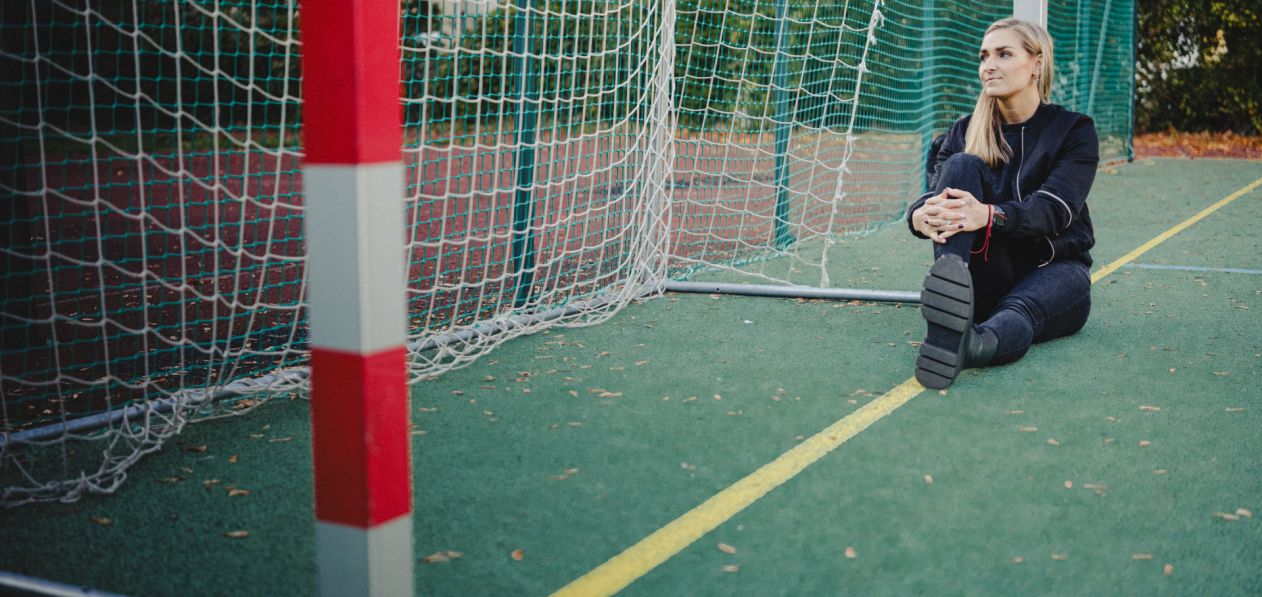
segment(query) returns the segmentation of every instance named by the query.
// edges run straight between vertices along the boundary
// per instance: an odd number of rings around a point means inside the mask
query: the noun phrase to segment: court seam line
[[[555,592],[553,596],[612,595],[623,589],[698,540],[847,441],[922,393],[926,389],[912,377],[837,421],[721,491],[605,562]],[[1262,184],[1259,178],[1115,260],[1091,276],[1093,285],[1126,264]]]
[[[1221,268],[1197,266],[1158,264],[1128,263],[1121,266],[1128,269],[1142,269],[1167,271],[1237,274],[1256,275],[1262,275],[1262,270],[1242,268]]]

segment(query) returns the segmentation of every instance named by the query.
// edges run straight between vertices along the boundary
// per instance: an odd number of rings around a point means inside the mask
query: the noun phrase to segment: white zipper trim
[[[1069,217],[1069,221],[1064,228],[1068,228],[1069,224],[1072,224],[1074,217],[1072,210],[1064,200],[1052,193],[1041,188],[1038,192],[1047,195],[1060,202],[1067,212]]]
[[[1051,255],[1048,260],[1043,263],[1038,265],[1037,267],[1041,268],[1051,263],[1055,258],[1055,246],[1047,236],[1044,236],[1044,240],[1047,241],[1051,250]]]

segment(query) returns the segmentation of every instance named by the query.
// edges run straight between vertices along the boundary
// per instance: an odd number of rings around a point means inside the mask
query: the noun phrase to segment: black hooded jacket
[[[1004,137],[1014,152],[1007,163],[991,170],[995,204],[1006,213],[1006,225],[993,231],[991,243],[1007,245],[1006,250],[990,252],[990,258],[1011,259],[1022,263],[1007,264],[1020,271],[1022,264],[1044,265],[1054,260],[1077,260],[1090,267],[1092,261],[1088,251],[1094,244],[1093,230],[1086,201],[1099,161],[1097,133],[1091,118],[1054,104],[1041,104],[1032,117],[1022,124],[1002,125]],[[935,187],[939,166],[953,154],[964,151],[965,135],[971,114],[956,121],[944,138],[928,177],[930,190]],[[912,227],[910,214],[936,193],[929,191],[913,202],[907,213],[907,225],[917,237],[926,238]]]

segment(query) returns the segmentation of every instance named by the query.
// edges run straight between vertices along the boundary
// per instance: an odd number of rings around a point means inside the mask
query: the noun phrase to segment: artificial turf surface
[[[946,394],[926,391],[627,587],[626,595],[1135,593],[1260,594],[1262,588],[1262,312],[1262,273],[1262,204],[1262,188],[1229,204],[1095,285],[1091,321],[1078,336],[1038,346],[1016,365],[966,372]],[[413,387],[415,570],[417,592],[448,595],[547,594],[573,580],[910,376],[923,325],[914,305],[673,294],[629,306],[604,325],[552,331],[512,340],[472,365]],[[159,453],[139,463],[116,495],[0,511],[0,569],[132,595],[307,595],[315,590],[308,403],[281,398],[244,417],[194,424]],[[1143,160],[1100,172],[1090,201],[1097,232],[1096,269],[1262,176],[1262,162]],[[896,225],[832,247],[833,286],[915,290],[929,262],[928,246]],[[445,562],[425,561],[431,553],[460,552]]]

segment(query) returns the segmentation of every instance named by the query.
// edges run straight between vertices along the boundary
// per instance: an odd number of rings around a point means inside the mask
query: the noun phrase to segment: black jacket
[[[1094,244],[1093,230],[1086,201],[1099,162],[1097,133],[1091,118],[1054,104],[1042,104],[1030,119],[1021,124],[1003,125],[1003,135],[1014,152],[1008,162],[991,171],[996,203],[1007,215],[1006,225],[994,231],[991,242],[1008,244],[1011,258],[1042,266],[1054,260],[1076,259],[1090,267],[1092,261],[1088,251]],[[935,187],[938,167],[950,156],[964,150],[966,132],[971,114],[956,121],[944,138],[928,177],[930,190]],[[913,233],[924,239],[911,225],[911,213],[935,193],[931,191],[917,198],[907,211],[907,224]]]

